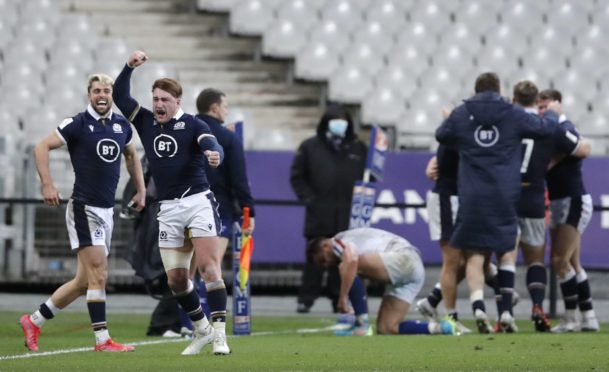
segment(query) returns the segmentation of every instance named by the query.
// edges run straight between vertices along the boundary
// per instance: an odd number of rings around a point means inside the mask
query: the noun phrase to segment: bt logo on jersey
[[[162,134],[154,138],[154,150],[155,154],[159,157],[173,157],[177,153],[178,147],[176,140],[172,137],[168,135]]]
[[[117,142],[111,139],[106,138],[101,140],[97,144],[97,153],[100,158],[105,162],[111,163],[117,160],[120,155],[120,148]]]

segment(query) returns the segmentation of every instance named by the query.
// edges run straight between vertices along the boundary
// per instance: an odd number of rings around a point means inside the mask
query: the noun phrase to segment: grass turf
[[[605,331],[607,325],[598,333],[548,334],[535,334],[529,322],[520,322],[521,333],[514,334],[447,336],[402,336],[338,337],[327,331],[295,332],[304,329],[323,329],[333,324],[334,319],[317,317],[254,317],[253,336],[229,337],[229,344],[234,352],[228,356],[213,356],[209,345],[198,356],[180,356],[181,352],[188,342],[144,336],[149,318],[147,315],[109,314],[111,336],[119,342],[132,343],[151,341],[160,343],[138,345],[134,353],[94,353],[88,350],[61,354],[21,357],[28,354],[23,344],[23,335],[17,322],[20,312],[0,312],[0,371],[125,371],[266,370],[467,370],[609,370],[609,359],[606,354],[609,344],[609,333]],[[40,341],[40,353],[93,346],[93,338],[87,314],[64,312],[44,327]],[[466,325],[473,327],[473,323],[465,321]]]

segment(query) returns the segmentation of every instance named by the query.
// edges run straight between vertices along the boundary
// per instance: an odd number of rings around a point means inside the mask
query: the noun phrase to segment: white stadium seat
[[[336,53],[339,53],[346,49],[350,42],[349,35],[346,31],[345,33],[336,22],[332,20],[323,20],[318,23],[313,25],[310,31],[308,39],[309,39],[310,43],[315,43],[320,42],[325,44]]]
[[[233,7],[230,13],[230,31],[237,34],[248,35],[261,35],[270,25],[274,18],[274,9],[266,5],[263,1],[257,0],[247,0],[243,2],[236,2]]]
[[[369,94],[367,99],[362,102],[362,121],[369,124],[390,125],[395,125],[404,113],[406,109],[405,100],[390,88],[382,87],[376,89]]]
[[[425,52],[421,50],[415,45],[408,45],[405,43],[400,43],[388,56],[388,65],[400,65],[407,66],[414,73],[418,75],[430,67],[430,57]]]
[[[377,89],[390,89],[396,96],[403,98],[409,98],[418,88],[418,81],[417,77],[407,65],[397,64],[392,64],[382,69],[377,75],[375,81],[375,85]]]
[[[385,65],[384,56],[376,52],[373,48],[371,44],[361,43],[353,46],[345,51],[342,55],[342,64],[347,67],[355,66],[369,75],[376,75]]]
[[[362,16],[363,18],[362,10],[357,2],[345,0],[329,1],[325,6],[321,8],[321,15],[323,20],[332,20],[339,26],[341,30],[351,30],[361,25],[363,21]]]
[[[231,10],[234,4],[241,0],[197,0],[197,7],[199,10],[208,11],[223,12],[227,12]]]
[[[305,30],[300,29],[296,29],[295,24],[288,20],[282,20],[274,23],[272,27],[265,31],[262,41],[262,48],[263,54],[275,57],[293,57],[303,48],[307,41]]]
[[[368,44],[378,53],[385,54],[394,46],[395,41],[393,32],[385,28],[383,24],[375,21],[370,21],[362,27],[354,31],[353,36],[353,45]]]
[[[318,10],[309,4],[304,0],[289,0],[291,1],[281,2],[277,11],[277,19],[280,21],[287,21],[292,23],[299,30],[311,28],[309,27],[318,20]]]
[[[295,68],[296,76],[303,79],[317,81],[328,79],[336,70],[339,66],[339,60],[335,50],[322,42],[316,42],[306,46],[303,50],[300,51],[296,59]]]
[[[342,67],[330,78],[329,85],[329,97],[331,100],[354,104],[359,104],[363,102],[372,88],[372,82],[371,78],[367,72],[355,66],[348,67]]]
[[[395,32],[405,27],[406,23],[406,13],[403,6],[402,1],[396,0],[377,0],[369,7],[365,13],[365,15],[367,22],[377,22],[383,25],[384,28],[391,32]]]
[[[405,29],[398,32],[396,46],[392,52],[393,53],[398,53],[405,47],[413,46],[420,52],[428,55],[434,52],[438,48],[439,39],[438,30],[428,28],[428,26],[420,22],[409,23]]]

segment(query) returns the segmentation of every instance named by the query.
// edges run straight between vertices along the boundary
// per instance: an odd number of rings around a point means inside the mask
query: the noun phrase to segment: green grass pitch
[[[522,332],[516,334],[445,336],[399,336],[339,337],[326,330],[335,319],[309,316],[297,317],[254,317],[253,336],[229,337],[229,344],[234,352],[228,356],[214,356],[209,345],[198,356],[180,356],[188,341],[144,336],[150,315],[110,314],[108,318],[112,337],[120,342],[137,344],[134,353],[95,353],[91,351],[93,340],[87,313],[66,312],[45,325],[41,336],[39,353],[27,353],[23,343],[23,335],[17,323],[20,312],[0,312],[0,371],[192,371],[197,370],[222,371],[317,370],[321,371],[348,370],[395,370],[458,371],[485,370],[601,371],[609,369],[609,325],[604,324],[600,333],[548,334],[537,334],[532,331],[532,325],[524,320],[519,323]],[[473,323],[465,321],[466,325],[473,327]]]

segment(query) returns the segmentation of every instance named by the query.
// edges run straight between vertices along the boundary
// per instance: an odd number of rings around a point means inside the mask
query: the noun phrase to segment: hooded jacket
[[[553,111],[541,118],[528,114],[521,108],[506,101],[497,93],[491,91],[479,93],[455,109],[436,131],[436,138],[441,143],[454,145],[459,153],[458,187],[459,207],[455,229],[451,241],[452,246],[464,249],[489,250],[501,253],[514,249],[517,236],[517,225],[516,204],[520,191],[520,168],[522,160],[522,138],[542,138],[552,134],[558,124],[558,116]]]
[[[333,106],[326,111],[318,123],[316,135],[302,142],[296,153],[291,167],[290,182],[295,193],[300,201],[305,203],[306,207],[304,234],[308,239],[323,236],[330,237],[339,232],[347,229],[349,224],[353,188],[355,181],[362,179],[367,155],[367,146],[356,137],[351,117],[345,110],[337,106]],[[335,146],[327,134],[329,121],[335,118],[347,119],[348,125],[345,136],[339,146]]]

